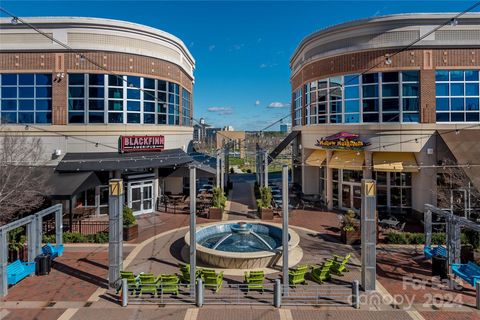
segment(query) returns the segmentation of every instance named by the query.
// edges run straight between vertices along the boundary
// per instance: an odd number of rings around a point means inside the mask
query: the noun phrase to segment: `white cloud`
[[[213,51],[216,47],[216,45],[212,44],[213,45],[209,45],[208,49],[209,51]]]
[[[189,46],[191,49],[194,45],[194,42],[192,42],[194,41],[190,42]]]
[[[239,44],[235,44],[233,47],[234,50],[239,50],[241,49],[246,45],[243,43]]]
[[[271,108],[280,108],[289,107],[290,105],[290,103],[276,102],[272,102],[266,107]]]
[[[233,109],[230,107],[209,107],[206,109],[210,112],[216,113],[219,115],[228,115],[233,113]]]
[[[264,68],[270,68],[274,67],[278,65],[277,63],[261,63],[259,67],[263,69]]]
[[[260,105],[261,101],[260,103],[260,100],[256,100],[255,103],[256,106]]]
[[[269,66],[267,64],[263,63],[258,67],[262,68],[266,68]]]

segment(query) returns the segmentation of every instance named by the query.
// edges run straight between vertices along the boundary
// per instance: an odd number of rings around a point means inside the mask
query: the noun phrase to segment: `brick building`
[[[469,202],[474,207],[477,200],[471,197],[469,185],[478,190],[480,186],[480,152],[476,142],[480,139],[479,80],[480,58],[480,14],[465,14],[460,19],[448,21],[455,14],[402,14],[358,20],[330,27],[307,36],[298,46],[290,60],[292,93],[292,129],[302,133],[294,144],[294,180],[302,184],[304,194],[318,194],[329,208],[360,210],[360,182],[362,178],[375,178],[378,186],[377,202],[379,210],[397,214],[409,214],[413,211],[422,212],[425,203],[437,204],[439,191],[450,193],[449,199],[464,206]],[[444,180],[447,175],[444,169],[446,163],[454,163],[468,176],[462,185]],[[438,205],[450,209],[454,204],[446,202]],[[447,23],[433,33],[435,27]],[[408,45],[420,38],[413,46]]]
[[[4,18],[0,19],[0,122],[2,130],[8,134],[40,138],[44,151],[41,165],[52,168],[52,180],[58,187],[68,174],[75,184],[63,184],[70,189],[57,191],[56,198],[67,200],[72,204],[95,208],[97,215],[108,209],[108,179],[121,177],[125,180],[127,204],[137,213],[153,212],[156,201],[163,192],[180,193],[184,188],[184,179],[174,171],[193,162],[187,153],[192,140],[193,90],[195,60],[180,39],[163,31],[134,23],[105,19],[70,17],[25,18],[26,24]],[[35,26],[46,35],[38,33],[30,27]]]

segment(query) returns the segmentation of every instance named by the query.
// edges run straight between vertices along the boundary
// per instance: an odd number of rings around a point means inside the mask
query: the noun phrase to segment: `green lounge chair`
[[[265,278],[264,273],[263,271],[253,271],[249,272],[245,272],[244,275],[244,284],[245,282],[247,288],[247,292],[250,290],[260,290],[264,291],[264,282]]]
[[[179,263],[180,273],[181,271],[180,280],[181,282],[189,285],[186,287],[189,287],[190,281],[190,265],[188,264]],[[200,277],[202,271],[201,269],[197,269],[196,272],[196,278]]]
[[[129,290],[135,292],[137,289],[137,277],[135,277],[134,273],[130,271],[120,271],[120,278],[123,279],[127,279],[127,283],[128,287]],[[122,287],[121,286],[123,285],[120,284],[117,289],[117,294],[121,291]]]
[[[296,272],[308,272],[309,268],[310,268],[309,265],[304,264],[302,265],[297,265],[296,267],[289,269]]]
[[[179,294],[179,286],[178,284],[180,280],[176,274],[170,275],[163,274],[158,276],[158,280],[157,285],[160,290],[161,294],[169,293],[173,293],[177,295]]]
[[[305,275],[308,271],[308,267],[306,268],[303,267],[298,270],[292,269],[294,270],[289,270],[289,284],[293,286],[297,285],[298,284],[306,284]]]
[[[223,272],[218,273],[220,274],[216,274],[212,275],[209,273],[205,274],[207,275],[202,275],[204,283],[205,288],[211,288],[216,292],[214,293],[218,293],[223,283]]]
[[[331,260],[333,264],[330,271],[337,275],[342,276],[343,274],[341,273],[350,271],[346,268],[346,265],[351,257],[351,254],[347,254],[343,259],[340,257],[336,255],[335,255],[333,260]]]
[[[311,276],[312,280],[320,284],[321,284],[325,281],[331,279],[330,270],[333,264],[332,260],[328,261],[328,260],[321,265],[321,266],[312,269]]]
[[[142,296],[145,294],[149,294],[155,297],[157,296],[157,279],[152,275],[154,274],[140,274],[139,277],[139,281],[140,279],[138,286],[139,295]]]

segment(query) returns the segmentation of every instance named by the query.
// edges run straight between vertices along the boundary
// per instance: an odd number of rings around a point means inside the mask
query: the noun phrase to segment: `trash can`
[[[432,276],[439,276],[441,280],[442,279],[446,279],[448,276],[447,277],[448,272],[447,267],[447,258],[439,255],[438,255],[432,257]]]
[[[41,254],[36,257],[35,262],[36,260],[36,272],[35,272],[37,276],[47,275],[50,273],[51,269],[51,262],[50,255],[48,254]]]

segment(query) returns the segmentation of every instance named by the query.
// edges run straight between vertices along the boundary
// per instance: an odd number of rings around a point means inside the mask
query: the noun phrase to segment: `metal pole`
[[[42,225],[43,221],[43,217],[39,216],[35,216],[35,217],[32,222],[33,225],[35,229],[34,239],[34,255],[33,259],[43,251],[41,251],[43,236]],[[35,260],[30,260],[33,261]]]
[[[376,221],[376,182],[372,179],[362,179],[361,218],[361,250],[362,270],[361,274],[362,286],[365,291],[372,291],[376,289],[376,228],[377,230]]]
[[[8,293],[7,263],[8,259],[7,252],[8,245],[7,238],[7,231],[0,229],[0,296],[6,296]]]
[[[480,282],[476,282],[476,286],[475,284],[476,290],[476,309],[480,310]]]
[[[264,186],[267,187],[268,187],[268,152],[266,149],[264,152]]]
[[[353,306],[355,309],[359,309],[360,306],[359,301],[359,282],[358,280],[354,280],[352,284],[352,302]]]
[[[122,307],[126,307],[128,304],[128,280],[126,279],[122,279]]]
[[[281,306],[282,290],[282,286],[280,280],[281,279],[275,279],[274,286],[274,305],[276,308],[280,308]]]
[[[63,221],[62,208],[60,207],[59,209],[55,211],[55,220],[56,240],[56,244],[59,245],[63,244]]]
[[[123,208],[124,200],[123,179],[111,179],[109,182],[109,266],[108,279],[110,287],[114,287],[116,282],[120,277],[120,271],[123,267]]]
[[[35,233],[36,229],[35,225],[35,221],[38,217],[34,217],[34,218],[31,222],[27,224],[26,228],[27,233],[28,251],[28,261],[30,262],[34,262],[36,255],[36,247],[35,243],[37,240],[36,234]]]
[[[220,178],[221,172],[220,165],[221,167],[220,161],[221,163],[220,151],[217,150],[216,165],[216,186],[217,188],[220,187]]]
[[[201,307],[202,307],[204,302],[203,287],[202,279],[200,277],[198,280],[197,287],[196,302],[196,306],[200,308]]]
[[[426,210],[424,214],[424,226],[425,242],[425,246],[429,246],[431,245],[432,237],[432,213],[430,210]]]
[[[288,219],[288,166],[283,164],[282,171],[282,241],[283,257],[282,255],[283,261],[283,284],[285,288],[285,293],[287,296],[288,292],[289,279],[288,276],[288,263],[289,259],[288,254],[289,256],[288,243],[289,237],[288,228],[289,224]]]
[[[222,192],[224,191],[225,181],[224,182],[225,176],[225,153],[224,150],[221,154],[221,173],[220,186],[222,190]]]
[[[196,273],[196,169],[193,165],[190,168],[190,289],[190,293],[193,297],[195,295]]]

